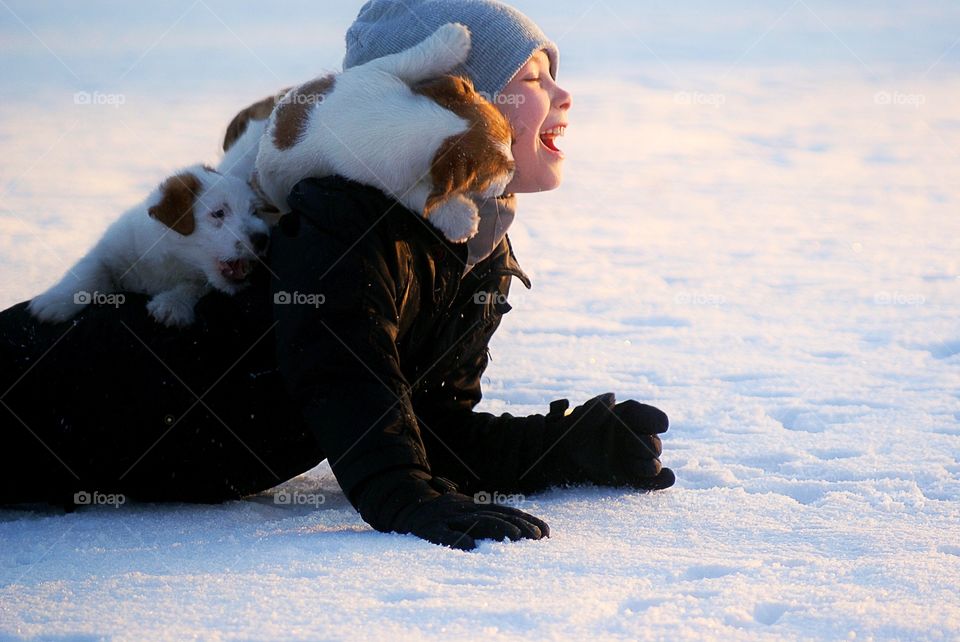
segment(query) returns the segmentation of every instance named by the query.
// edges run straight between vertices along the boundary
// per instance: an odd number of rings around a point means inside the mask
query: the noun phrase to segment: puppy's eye
[[[211,216],[216,219],[220,219],[224,218],[226,212],[222,209],[218,209],[218,210],[211,212]]]

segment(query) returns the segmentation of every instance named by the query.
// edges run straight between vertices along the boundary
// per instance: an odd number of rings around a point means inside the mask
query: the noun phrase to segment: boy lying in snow
[[[612,393],[597,396],[568,413],[566,399],[553,402],[548,413],[521,417],[475,412],[491,336],[510,307],[506,301],[512,276],[530,287],[505,233],[515,213],[516,193],[551,190],[559,186],[563,156],[554,142],[565,126],[571,95],[556,84],[557,49],[525,15],[492,0],[457,2],[375,0],[366,4],[348,34],[344,68],[409,47],[446,22],[459,22],[471,29],[472,49],[462,71],[511,120],[516,174],[503,195],[480,203],[480,231],[464,243],[449,242],[420,217],[376,189],[335,176],[299,182],[288,197],[291,211],[272,235],[267,263],[253,273],[251,286],[233,297],[215,292],[197,302],[195,323],[181,330],[160,326],[145,313],[145,299],[131,292],[120,307],[89,306],[71,322],[45,325],[29,316],[24,302],[0,313],[0,415],[8,453],[0,467],[0,502],[68,501],[78,492],[120,493],[144,500],[219,501],[264,491],[327,459],[351,504],[377,530],[410,533],[437,543],[470,550],[478,539],[539,539],[550,532],[544,521],[513,508],[473,500],[472,493],[530,493],[556,484],[590,482],[652,490],[672,486],[674,475],[658,461],[668,417],[659,410],[632,400],[616,403]],[[249,121],[270,114],[272,98],[239,113],[229,129],[225,148],[243,133]]]

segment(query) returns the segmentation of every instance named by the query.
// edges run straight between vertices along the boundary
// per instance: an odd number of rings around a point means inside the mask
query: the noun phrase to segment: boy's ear
[[[196,224],[194,213],[194,203],[202,188],[202,183],[195,175],[189,172],[183,172],[170,177],[163,182],[160,187],[162,196],[160,202],[148,209],[148,214],[174,231],[185,236],[190,234],[195,230]]]

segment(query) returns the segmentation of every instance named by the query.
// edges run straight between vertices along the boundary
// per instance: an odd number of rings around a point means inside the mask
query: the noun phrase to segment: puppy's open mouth
[[[218,266],[219,272],[226,280],[234,282],[240,282],[246,279],[252,270],[253,266],[250,260],[245,258],[238,258],[227,261],[222,260],[218,261]]]

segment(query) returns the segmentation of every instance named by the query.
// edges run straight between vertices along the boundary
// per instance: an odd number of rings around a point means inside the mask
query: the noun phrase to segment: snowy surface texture
[[[679,476],[675,488],[651,495],[594,487],[554,490],[520,504],[550,523],[554,536],[545,542],[485,543],[473,554],[443,549],[408,536],[377,534],[358,519],[324,465],[275,492],[325,497],[323,505],[277,503],[270,494],[224,505],[96,507],[69,515],[43,510],[0,510],[0,638],[82,639],[547,640],[960,640],[960,118],[960,7],[955,2],[913,1],[559,2],[516,2],[557,40],[562,51],[560,80],[573,94],[565,184],[558,192],[520,196],[512,243],[535,288],[528,292],[515,280],[511,311],[495,339],[481,410],[540,413],[557,396],[579,403],[605,390],[656,404],[672,418],[663,459]],[[152,4],[1,1],[0,5],[0,306],[27,299],[57,279],[114,218],[176,167],[215,158],[222,130],[238,108],[287,85],[340,67],[343,33],[361,3],[176,1]],[[75,91],[98,97],[75,105]]]

